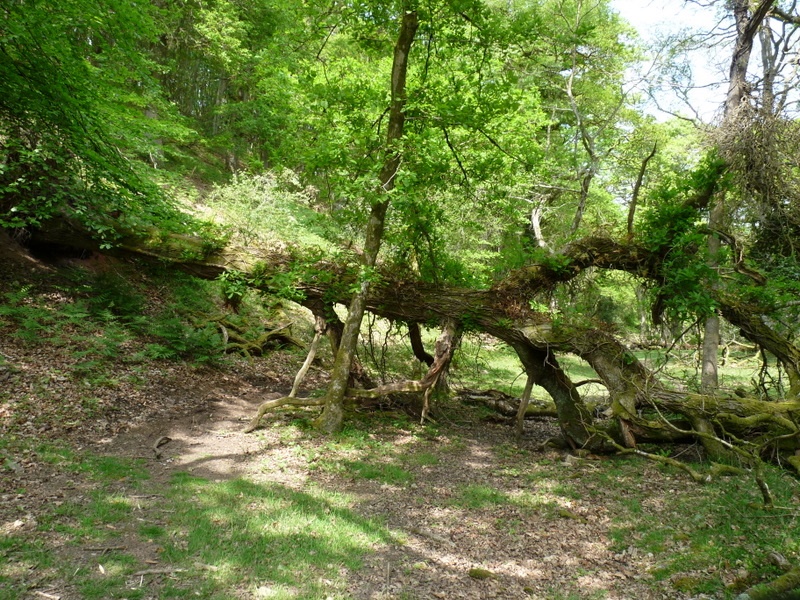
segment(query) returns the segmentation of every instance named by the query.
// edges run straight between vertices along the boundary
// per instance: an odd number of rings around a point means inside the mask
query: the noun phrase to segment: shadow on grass
[[[192,574],[167,583],[161,591],[160,598],[180,597],[189,588],[195,597],[218,597],[219,593],[231,593],[237,589],[271,598],[317,598],[336,597],[341,588],[346,573],[359,567],[363,556],[373,545],[389,540],[388,531],[378,522],[357,516],[347,509],[349,498],[334,492],[311,489],[301,492],[276,484],[259,484],[240,479],[216,483],[184,473],[178,473],[173,477],[171,498],[175,512],[165,533],[163,560],[177,567],[187,567]]]

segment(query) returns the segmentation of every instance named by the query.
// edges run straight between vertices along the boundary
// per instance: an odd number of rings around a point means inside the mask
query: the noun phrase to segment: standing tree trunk
[[[774,3],[774,0],[762,0],[751,14],[750,7],[750,0],[733,0],[732,7],[737,35],[729,73],[729,85],[725,103],[723,127],[734,127],[738,110],[746,96],[747,90],[746,76],[755,37],[763,21]],[[702,364],[701,387],[705,392],[713,392],[718,386],[718,351],[720,340],[720,318],[715,314],[707,318],[704,325],[704,334]],[[709,213],[708,224],[710,230],[721,230],[725,214],[724,205],[724,194],[718,193],[712,201]],[[708,240],[708,265],[714,269],[719,267],[720,240],[713,233]]]
[[[382,241],[386,215],[389,205],[388,193],[393,189],[395,178],[401,162],[401,155],[395,144],[403,137],[405,93],[408,57],[418,25],[417,13],[413,12],[404,12],[395,49],[391,78],[391,103],[387,137],[387,156],[380,173],[379,199],[373,203],[366,231],[363,259],[364,272],[358,290],[351,300],[343,332],[331,375],[331,380],[326,393],[324,408],[316,423],[317,427],[328,434],[341,428],[343,420],[343,407],[351,365],[355,353],[370,286],[370,272],[375,266]]]
[[[704,325],[704,333],[702,351],[701,380],[701,389],[706,393],[713,393],[718,387],[718,359],[720,340],[720,321],[719,316],[715,313],[706,318]],[[712,231],[722,229],[722,223],[725,212],[724,207],[724,193],[719,191],[712,203],[708,219],[708,226]],[[712,232],[708,237],[707,246],[708,257],[707,264],[714,270],[719,269],[719,253],[722,245],[718,236]]]

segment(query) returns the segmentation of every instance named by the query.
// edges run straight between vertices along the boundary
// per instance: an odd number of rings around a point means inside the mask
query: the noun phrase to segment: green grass
[[[435,453],[428,451],[419,451],[403,457],[403,461],[408,465],[412,467],[417,467],[434,466],[440,463],[440,459]]]
[[[179,472],[166,487],[151,482],[141,462],[76,452],[56,445],[41,445],[33,450],[39,458],[83,480],[81,496],[48,507],[35,532],[0,537],[0,600],[23,597],[34,571],[39,581],[65,582],[75,586],[82,598],[209,598],[346,598],[345,583],[360,566],[362,557],[374,547],[394,540],[382,523],[353,514],[356,498],[309,485],[301,490],[245,479],[217,482]],[[492,483],[478,479],[455,488],[441,505],[469,518],[491,515],[490,529],[517,538],[525,534],[530,514],[548,519],[574,518],[574,512],[596,504],[611,518],[609,551],[618,552],[635,548],[642,554],[652,554],[653,570],[643,574],[679,593],[732,598],[745,587],[780,574],[766,559],[767,551],[779,552],[795,563],[800,557],[800,541],[797,510],[761,509],[759,492],[748,477],[735,476],[702,486],[690,483],[682,472],[628,457],[612,457],[566,469],[559,463],[506,444],[494,448],[499,465],[491,471]],[[414,470],[436,464],[453,450],[447,444],[435,445],[426,435],[391,434],[386,418],[357,420],[331,441],[315,440],[313,452],[299,443],[314,436],[302,423],[290,425],[297,448],[321,468],[339,469],[350,477],[402,486],[416,478]],[[48,535],[59,535],[61,548],[123,545],[133,539],[160,549],[158,567],[174,570],[168,576],[153,578],[139,588],[131,574],[149,568],[124,550],[94,556],[87,560],[67,559],[44,541]],[[796,506],[797,482],[775,469],[768,469],[768,478],[778,506]],[[747,571],[747,578],[726,589],[722,573]],[[583,597],[573,590],[560,590],[561,597]]]
[[[354,515],[348,508],[352,500],[346,496],[313,488],[302,492],[274,484],[259,484],[240,479],[223,483],[214,483],[186,474],[178,474],[173,481],[171,499],[176,511],[169,524],[163,559],[170,564],[187,565],[196,574],[186,577],[183,586],[176,583],[173,590],[163,590],[161,598],[180,597],[179,590],[190,588],[195,597],[225,597],[226,590],[234,589],[240,581],[259,582],[269,588],[283,589],[298,598],[342,597],[342,569],[351,570],[358,568],[361,557],[372,545],[388,539],[388,533],[380,524]],[[197,570],[198,562],[211,568]]]
[[[60,581],[75,585],[84,599],[153,597],[154,589],[159,598],[181,598],[234,599],[245,593],[250,597],[289,598],[344,598],[345,573],[358,568],[364,555],[375,545],[391,539],[383,524],[351,513],[352,497],[312,487],[299,492],[277,484],[263,484],[241,479],[219,483],[179,472],[165,489],[157,487],[168,499],[156,494],[140,494],[139,488],[147,481],[147,473],[138,462],[73,452],[53,445],[39,447],[40,456],[49,463],[84,478],[85,492],[73,499],[49,505],[39,518],[36,531],[0,537],[0,600],[23,597],[35,572],[37,584]],[[159,567],[175,571],[168,577],[155,579],[143,587],[132,586],[133,573],[149,568],[120,549],[84,561],[69,561],[42,540],[41,536],[59,535],[61,547],[111,546],[134,537],[142,543],[160,546]],[[364,462],[362,476],[395,481],[407,481],[408,474],[398,468],[377,469]]]
[[[0,440],[0,466],[32,455],[71,476],[83,486],[79,495],[48,506],[34,531],[0,536],[0,600],[23,597],[33,579],[73,584],[83,598],[208,598],[345,598],[345,583],[370,549],[392,538],[382,523],[357,516],[351,510],[357,499],[310,486],[298,491],[278,484],[242,479],[219,483],[182,473],[164,487],[149,480],[144,462],[78,452],[57,444],[33,444],[10,436]],[[795,479],[768,468],[769,483],[778,505],[795,509],[764,511],[758,490],[750,478],[738,475],[701,486],[688,483],[684,473],[629,457],[609,458],[565,469],[559,457],[527,452],[511,441],[492,448],[498,464],[488,481],[479,478],[454,488],[439,503],[453,514],[483,518],[489,513],[494,529],[515,537],[525,532],[527,518],[535,512],[546,519],[575,518],[565,507],[584,509],[597,503],[611,520],[609,550],[619,552],[633,548],[652,557],[655,568],[644,574],[680,593],[732,598],[747,586],[780,574],[765,558],[769,551],[778,551],[794,563],[800,562],[800,518],[796,509],[799,488]],[[466,450],[469,434],[444,424],[420,426],[399,411],[353,417],[340,434],[321,440],[304,417],[281,427],[280,441],[308,460],[312,476],[315,469],[377,484],[405,486],[422,479],[423,473]],[[505,348],[468,339],[455,371],[456,382],[478,388],[495,387],[518,394],[524,384],[516,357]],[[131,585],[133,573],[149,568],[121,550],[84,560],[69,559],[44,541],[50,536],[59,538],[58,547],[77,550],[84,546],[115,546],[122,538],[160,547],[158,567],[174,569],[174,574],[152,579],[141,589]],[[61,376],[71,377],[90,361],[105,361],[104,352],[122,340],[111,335]],[[585,363],[566,357],[561,362],[576,380],[595,376]],[[749,576],[726,590],[722,573],[746,571]],[[753,373],[743,363],[725,381],[743,381]],[[89,390],[80,405],[87,415],[99,409]],[[116,332],[123,318],[113,312],[103,321]],[[35,323],[51,323],[36,311],[29,334],[41,335]],[[74,306],[69,327],[80,328],[80,306]],[[553,591],[553,597],[582,597],[570,591]],[[107,373],[103,385],[114,385],[115,378]],[[91,347],[89,329],[80,344]],[[276,468],[274,464],[264,464],[264,473]],[[102,313],[88,305],[89,316]],[[61,335],[57,329],[47,334],[56,339]],[[26,409],[35,415],[35,400]]]
[[[456,491],[456,497],[452,500],[452,504],[459,507],[474,510],[480,509],[495,505],[503,505],[512,503],[511,498],[505,493],[488,486],[477,484],[469,484]]]
[[[55,560],[52,552],[41,539],[21,539],[16,536],[0,535],[0,600],[17,600],[24,596],[25,591],[36,577],[52,572]]]
[[[414,427],[405,415],[391,414],[389,415],[378,415],[373,419],[354,419],[348,423],[340,433],[334,435],[331,440],[310,448],[304,452],[312,470],[320,470],[348,477],[365,479],[393,485],[407,485],[415,479],[414,469],[437,464],[439,460],[437,456],[429,452],[416,452],[411,448],[394,444],[381,438],[381,434],[398,431],[406,427]],[[419,436],[414,436],[415,444],[425,444],[432,431],[430,427],[420,428]]]
[[[678,494],[660,488],[661,504],[653,504],[654,491],[642,473],[642,465],[636,461],[621,461],[612,459],[610,468],[590,477],[584,482],[587,487],[607,487],[612,481],[625,492],[612,500],[613,524],[610,534],[616,552],[633,546],[644,553],[653,553],[658,566],[650,573],[656,581],[672,580],[676,590],[692,594],[718,593],[725,588],[717,571],[743,570],[749,574],[748,580],[739,582],[726,592],[732,597],[754,582],[775,577],[781,573],[765,559],[768,551],[776,551],[788,557],[800,558],[800,516],[792,507],[797,485],[788,475],[770,467],[768,473],[769,485],[776,495],[777,504],[790,509],[763,509],[759,492],[750,478],[739,476],[716,480],[703,486],[690,487]],[[679,480],[683,477],[679,472],[660,468],[660,472]]]
[[[343,461],[340,463],[343,473],[348,474],[370,480],[376,480],[383,483],[399,485],[407,484],[413,481],[414,477],[411,473],[402,468],[392,464],[387,464],[373,463],[362,461]]]
[[[0,599],[22,598],[35,578],[37,588],[41,581],[73,581],[86,599],[115,597],[112,591],[125,588],[125,576],[132,570],[121,565],[133,565],[133,558],[115,554],[103,558],[104,573],[95,580],[92,573],[80,576],[81,566],[66,564],[53,548],[46,543],[42,535],[57,535],[68,546],[87,544],[103,544],[118,537],[133,517],[134,502],[128,492],[148,476],[136,461],[77,453],[65,447],[48,444],[26,452],[42,461],[87,478],[89,485],[84,496],[64,501],[55,501],[47,505],[43,513],[39,515],[35,531],[0,536]],[[111,489],[120,487],[123,481],[128,491]],[[129,594],[128,598],[142,597]],[[17,490],[24,495],[26,490]]]

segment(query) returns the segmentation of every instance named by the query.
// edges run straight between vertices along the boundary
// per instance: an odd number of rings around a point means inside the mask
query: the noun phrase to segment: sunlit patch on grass
[[[405,463],[411,466],[423,467],[428,466],[436,466],[440,461],[438,456],[431,452],[426,452],[424,451],[411,454],[403,458]]]
[[[53,570],[55,562],[52,554],[43,541],[39,540],[26,539],[25,537],[13,535],[0,535],[0,600],[17,600],[24,597],[32,576],[39,578],[44,578]]]
[[[258,484],[243,480],[215,483],[186,474],[177,474],[173,480],[174,493],[171,497],[177,508],[162,558],[172,564],[204,564],[212,567],[203,579],[209,591],[230,589],[243,579],[258,582],[263,597],[286,598],[300,597],[311,598],[330,595],[343,585],[343,573],[359,567],[361,556],[376,544],[389,539],[389,533],[376,522],[356,516],[348,508],[351,499],[316,488],[301,492],[273,484]]]
[[[501,491],[488,486],[476,484],[469,484],[457,490],[456,496],[452,501],[453,505],[464,508],[471,509],[479,509],[494,505],[503,505],[510,504],[512,500],[509,495]]]

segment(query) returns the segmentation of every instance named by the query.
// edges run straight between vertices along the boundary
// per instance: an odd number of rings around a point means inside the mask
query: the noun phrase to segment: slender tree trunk
[[[528,373],[525,387],[521,399],[516,418],[516,435],[518,440],[521,440],[524,430],[524,421],[531,396],[533,386],[535,382],[534,376]]]
[[[747,94],[747,84],[746,77],[754,39],[763,21],[774,3],[774,0],[762,0],[751,13],[750,8],[751,0],[733,0],[732,7],[736,28],[737,36],[729,73],[729,87],[725,103],[723,127],[733,126],[737,117],[737,112]],[[702,363],[701,386],[705,392],[711,392],[718,387],[717,367],[718,363],[718,351],[720,340],[720,322],[717,315],[713,315],[705,320]],[[718,193],[712,202],[709,214],[708,225],[711,230],[722,229],[725,212],[723,203],[724,195]],[[710,235],[708,241],[708,265],[714,269],[719,267],[719,257],[720,241],[715,235]]]
[[[543,215],[543,210],[544,200],[540,198],[536,203],[535,207],[532,209],[530,219],[530,226],[538,247],[544,249],[548,249],[548,246],[544,237],[541,226],[541,222]]]
[[[713,393],[718,387],[718,359],[720,340],[720,320],[716,313],[706,318],[704,325],[704,334],[702,352],[701,377],[701,389],[707,393]],[[710,229],[721,229],[725,211],[723,194],[718,194],[713,203],[709,214],[708,223]],[[710,234],[707,242],[708,258],[707,264],[715,271],[719,266],[719,254],[721,246],[720,240],[716,235]]]
[[[656,154],[658,146],[654,144],[652,151],[643,159],[637,178],[633,188],[628,212],[627,223],[627,231],[629,239],[633,237],[633,225],[640,191],[643,184],[647,166],[649,162]]]
[[[399,36],[395,47],[391,79],[391,92],[392,96],[387,136],[387,157],[380,174],[379,199],[373,204],[367,226],[363,257],[365,272],[357,292],[352,298],[325,398],[325,406],[316,424],[319,429],[329,433],[340,430],[343,420],[343,407],[351,365],[355,353],[370,286],[369,273],[375,266],[383,235],[386,215],[389,205],[388,193],[394,186],[394,180],[400,165],[401,156],[393,146],[403,136],[404,120],[405,88],[409,54],[418,25],[417,12],[406,12],[402,18]]]

